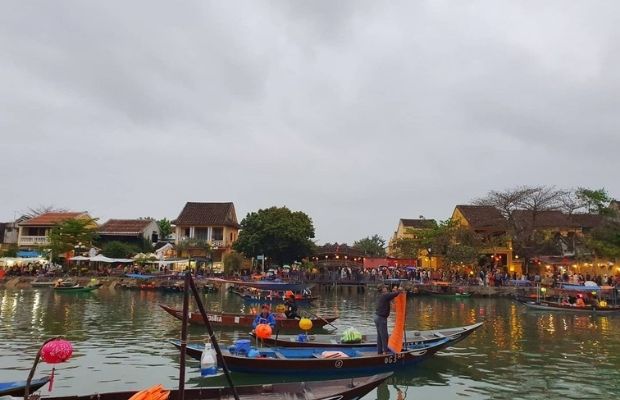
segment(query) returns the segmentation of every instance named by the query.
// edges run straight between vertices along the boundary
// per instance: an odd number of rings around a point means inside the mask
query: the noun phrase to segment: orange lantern
[[[268,324],[260,324],[256,326],[255,331],[257,338],[264,339],[270,338],[272,334],[272,329],[270,325]]]

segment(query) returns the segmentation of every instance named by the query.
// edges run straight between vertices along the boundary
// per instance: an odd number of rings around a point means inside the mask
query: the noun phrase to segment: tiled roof
[[[52,226],[64,221],[72,219],[83,216],[89,217],[86,212],[47,212],[39,215],[20,223],[19,226]]]
[[[110,219],[98,228],[99,233],[105,235],[135,235],[142,234],[144,231],[153,220],[149,219]]]
[[[535,214],[529,210],[515,210],[513,213],[513,217],[516,226],[523,228],[545,229],[554,228],[574,228],[578,226],[570,219],[568,215],[563,213],[560,211],[540,211]]]
[[[570,218],[574,224],[582,228],[594,228],[600,226],[603,222],[603,216],[595,214],[571,214]]]
[[[489,230],[503,230],[507,229],[507,222],[498,209],[492,206],[464,205],[457,205],[456,207],[467,221],[472,229]]]
[[[207,226],[224,226],[239,227],[236,216],[234,206],[232,202],[222,203],[209,203],[187,202],[185,206],[175,221],[172,222],[176,225]]]
[[[423,229],[427,229],[436,227],[437,225],[436,221],[433,219],[401,219],[402,225],[407,228]]]
[[[328,243],[324,245],[319,247],[318,247],[316,251],[318,255],[323,254],[340,254],[350,256],[363,256],[364,254],[363,252],[347,245],[348,244],[340,244],[336,243],[332,244]]]

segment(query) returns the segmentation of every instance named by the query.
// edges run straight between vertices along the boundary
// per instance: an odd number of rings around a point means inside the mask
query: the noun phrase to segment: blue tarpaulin
[[[22,258],[30,258],[39,257],[42,255],[37,251],[28,251],[22,250],[17,252],[16,256]]]

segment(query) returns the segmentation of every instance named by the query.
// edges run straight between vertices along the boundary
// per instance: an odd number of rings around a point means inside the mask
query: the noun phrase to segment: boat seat
[[[280,359],[286,359],[286,358],[283,354],[278,351],[273,351],[273,353],[275,356],[275,358]]]

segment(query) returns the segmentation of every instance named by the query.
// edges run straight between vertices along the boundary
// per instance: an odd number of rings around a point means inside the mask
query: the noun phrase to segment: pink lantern
[[[53,364],[59,363],[63,362],[67,360],[71,357],[73,350],[71,343],[68,341],[60,339],[56,339],[49,342],[44,345],[41,350],[41,357],[46,363]]]

